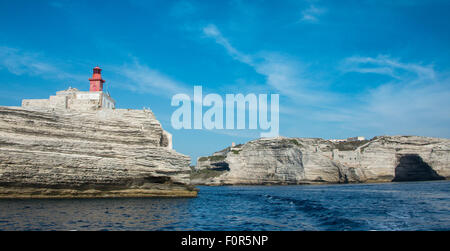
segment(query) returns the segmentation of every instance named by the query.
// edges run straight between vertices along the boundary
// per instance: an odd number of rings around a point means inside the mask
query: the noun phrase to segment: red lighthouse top
[[[90,83],[90,91],[93,92],[103,91],[103,85],[105,81],[105,80],[102,79],[101,73],[102,69],[98,66],[93,69],[93,74],[92,78],[89,79]]]

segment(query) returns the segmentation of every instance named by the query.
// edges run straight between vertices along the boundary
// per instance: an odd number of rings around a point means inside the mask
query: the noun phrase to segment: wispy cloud
[[[316,23],[319,22],[319,17],[323,15],[327,10],[324,8],[317,7],[313,5],[310,5],[309,7],[301,12],[301,17],[299,21],[300,22],[312,23]]]
[[[344,73],[379,74],[391,77],[388,81],[363,93],[359,93],[357,97],[351,97],[343,93],[317,89],[314,78],[307,74],[307,68],[300,62],[276,52],[261,52],[254,55],[250,55],[236,49],[215,25],[211,24],[203,28],[204,35],[214,39],[216,43],[224,47],[228,54],[236,60],[253,67],[256,72],[266,77],[266,85],[276,90],[281,94],[289,97],[291,101],[288,107],[293,108],[295,114],[296,107],[315,120],[336,123],[346,129],[355,132],[368,131],[380,134],[412,134],[434,136],[450,135],[448,127],[450,123],[450,111],[441,108],[450,106],[450,83],[449,79],[441,79],[432,65],[404,62],[386,55],[380,55],[376,57],[370,57],[354,56],[344,59],[338,68]],[[309,106],[317,108],[305,108]]]
[[[125,64],[121,66],[109,66],[110,69],[117,74],[112,81],[117,87],[128,89],[135,92],[155,94],[159,95],[164,94],[164,96],[170,97],[177,93],[188,93],[193,92],[185,84],[155,69],[153,69],[146,65],[141,63],[137,58],[133,58],[133,62]]]
[[[209,24],[203,28],[203,33],[208,37],[215,39],[216,43],[223,46],[225,48],[229,55],[233,57],[234,59],[247,64],[254,66],[254,63],[252,57],[243,53],[239,51],[231,45],[227,38],[224,37],[217,27],[213,24]]]
[[[47,59],[42,55],[38,53],[32,53],[28,52],[15,48],[0,46],[0,68],[4,68],[13,74],[18,75],[24,75],[39,76],[47,79],[76,80],[80,80],[86,77],[67,72],[62,69],[56,66],[57,64]]]
[[[297,60],[281,54],[277,52],[263,52],[258,55],[263,59],[255,65],[255,70],[260,74],[266,76],[266,84],[275,89],[281,94],[290,98],[292,102],[315,106],[320,105],[325,105],[330,101],[338,97],[335,95],[331,95],[327,91],[315,89],[320,85],[315,79],[307,73],[308,67]]]
[[[132,58],[131,62],[123,65],[107,65],[110,78],[108,81],[118,87],[128,89],[135,92],[158,94],[164,93],[168,96],[178,93],[189,93],[191,90],[183,83],[155,69],[153,69],[142,63],[136,58]],[[23,75],[34,76],[46,79],[51,79],[64,80],[76,82],[87,82],[88,73],[80,75],[65,70],[61,63],[54,63],[58,60],[50,60],[41,54],[37,53],[24,51],[16,48],[6,47],[0,47],[0,69],[3,68],[15,75]]]
[[[386,55],[380,55],[376,58],[368,57],[354,56],[345,59],[341,66],[341,70],[348,72],[370,73],[374,73],[379,74],[388,75],[394,78],[401,79],[406,77],[406,73],[413,74],[420,79],[434,79],[436,74],[432,66],[423,66],[418,64],[408,63],[403,63]]]
[[[432,66],[426,66],[415,63],[405,63],[385,55],[381,55],[375,58],[354,56],[345,59],[341,67],[345,72],[370,73],[390,76],[392,79],[366,93],[360,95],[360,102],[351,107],[337,106],[335,110],[325,113],[317,114],[317,118],[341,123],[347,127],[359,129],[371,129],[379,134],[413,134],[433,136],[445,136],[450,137],[448,126],[450,122],[450,111],[445,107],[450,107],[450,79],[441,78]]]
[[[266,77],[266,85],[273,89],[297,102],[313,104],[325,103],[331,97],[325,92],[314,91],[312,87],[316,86],[311,80],[305,77],[306,73],[306,67],[300,62],[296,60],[277,52],[260,52],[255,55],[250,55],[242,52],[235,48],[213,23],[203,27],[203,33],[206,37],[213,38],[217,44],[223,46],[229,55],[236,60],[253,67],[256,72]]]

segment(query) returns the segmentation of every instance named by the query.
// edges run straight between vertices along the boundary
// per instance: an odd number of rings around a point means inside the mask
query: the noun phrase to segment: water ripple
[[[200,187],[199,198],[189,199],[157,199],[153,198],[131,199],[90,199],[68,200],[0,200],[0,230],[72,230],[96,230],[100,231],[121,230],[162,230],[166,231],[177,230],[450,230],[450,181],[439,181],[437,182],[423,182],[345,185],[297,186],[242,186],[220,187]]]

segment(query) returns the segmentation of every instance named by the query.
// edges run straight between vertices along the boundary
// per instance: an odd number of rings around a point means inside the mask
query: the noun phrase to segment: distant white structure
[[[96,92],[80,91],[75,88],[69,88],[69,89],[62,91],[57,92],[55,96],[50,96],[49,99],[26,99],[22,100],[22,107],[26,108],[29,107],[51,108],[60,109],[88,110],[95,110],[104,108],[107,109],[115,109],[115,101],[110,97],[108,93],[102,91]]]
[[[347,138],[348,143],[349,142],[356,141],[361,141],[365,140],[365,137],[359,136],[355,137],[353,137]]]
[[[69,87],[67,90],[57,92],[55,96],[50,96],[49,99],[26,99],[22,100],[22,107],[30,107],[64,109],[86,110],[109,109],[115,109],[115,102],[108,93],[103,91],[103,87],[104,81],[101,76],[101,69],[95,66],[93,76],[90,80],[90,91],[79,91],[78,89]]]
[[[361,141],[365,140],[365,137],[359,136],[355,137],[350,137],[346,139],[330,139],[331,142],[348,142]]]
[[[331,139],[328,141],[335,142],[345,142],[348,140],[346,139]]]

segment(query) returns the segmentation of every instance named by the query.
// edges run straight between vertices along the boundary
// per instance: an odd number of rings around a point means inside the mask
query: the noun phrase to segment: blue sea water
[[[20,200],[0,200],[0,230],[450,230],[450,181],[438,181],[434,182],[412,182],[404,183],[297,186],[246,186],[200,187],[198,198],[159,199],[151,198],[129,199],[74,199],[54,200],[42,199]]]

